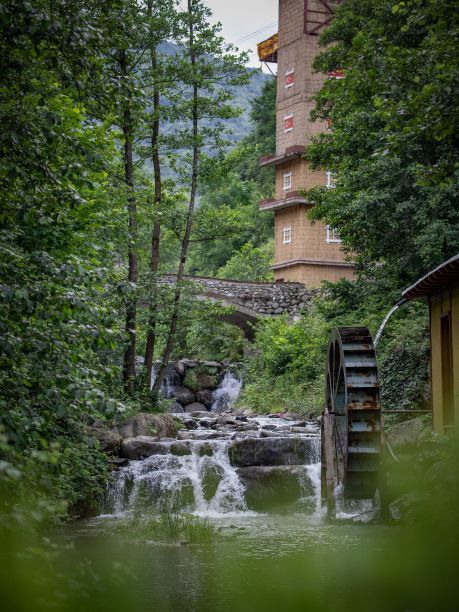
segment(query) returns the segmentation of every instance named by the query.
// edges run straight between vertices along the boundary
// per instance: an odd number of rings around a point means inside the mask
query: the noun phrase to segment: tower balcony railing
[[[304,193],[300,191],[292,191],[287,194],[281,199],[266,199],[259,202],[258,205],[260,211],[272,211],[293,206],[300,204],[307,204],[308,202],[304,196]]]

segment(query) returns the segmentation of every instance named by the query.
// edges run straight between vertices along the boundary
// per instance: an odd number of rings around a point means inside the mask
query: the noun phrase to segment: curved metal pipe
[[[393,306],[384,319],[377,332],[374,341],[374,345],[375,349],[376,349],[385,327],[387,323],[393,314],[397,311],[399,307],[406,303],[409,300],[403,298]]]

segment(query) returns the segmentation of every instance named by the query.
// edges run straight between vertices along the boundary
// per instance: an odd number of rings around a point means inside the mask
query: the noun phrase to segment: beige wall
[[[276,189],[275,193],[276,199],[284,199],[288,197],[290,192],[309,189],[316,186],[325,185],[327,181],[326,172],[322,170],[312,170],[309,166],[306,160],[300,159],[295,159],[290,162],[277,166],[276,171]],[[292,171],[292,185],[291,190],[283,191],[283,181],[284,173]]]
[[[321,86],[325,78],[324,74],[312,72],[312,63],[319,50],[318,41],[318,36],[304,36],[304,2],[300,0],[280,0],[279,15],[278,85],[277,94],[277,125],[276,154],[281,155],[287,147],[309,142],[312,136],[326,129],[326,124],[310,121],[309,116],[314,104],[310,98]],[[284,116],[294,114],[294,126],[292,132],[284,133]],[[294,86],[285,88],[285,72],[294,70]],[[310,11],[316,8],[323,11],[314,0],[309,0]]]
[[[441,343],[441,316],[451,311],[453,359],[454,413],[456,427],[459,423],[459,286],[450,292],[446,292],[441,295],[431,299],[430,305],[431,319],[431,381],[432,391],[433,425],[434,431],[444,434],[443,411],[442,384]]]
[[[276,155],[282,155],[288,147],[296,145],[307,145],[313,136],[326,130],[326,124],[310,121],[310,113],[313,107],[311,96],[320,88],[326,76],[312,72],[312,63],[319,50],[318,36],[304,35],[304,11],[305,3],[301,0],[279,0],[279,37],[276,146]],[[312,224],[306,216],[307,205],[296,205],[275,211],[275,265],[300,259],[317,262],[291,266],[274,272],[277,279],[301,282],[311,286],[318,286],[323,279],[333,281],[345,277],[353,277],[353,271],[351,267],[335,266],[329,262],[344,263],[344,256],[338,243],[327,243],[326,227],[320,223]],[[276,200],[286,199],[290,192],[295,192],[326,184],[326,171],[312,171],[305,160],[297,159],[276,167]],[[324,6],[315,0],[308,0],[309,11],[319,10],[318,16],[311,15],[312,19],[323,20]],[[283,174],[292,170],[292,185],[290,190],[283,191]],[[283,245],[283,227],[292,227],[292,243]],[[286,89],[285,72],[294,70],[294,85]],[[293,131],[285,132],[284,117],[293,114]]]
[[[344,258],[339,243],[326,243],[326,226],[318,222],[313,224],[307,217],[306,213],[309,207],[305,205],[296,205],[275,212],[275,259],[273,263],[277,264],[297,259],[320,260],[327,262],[343,262]],[[283,245],[283,227],[292,227],[292,243]]]
[[[319,287],[323,281],[335,282],[343,278],[353,279],[354,275],[352,268],[332,266],[308,264],[297,264],[286,268],[274,271],[275,280],[282,280],[285,282],[300,282],[309,287]]]

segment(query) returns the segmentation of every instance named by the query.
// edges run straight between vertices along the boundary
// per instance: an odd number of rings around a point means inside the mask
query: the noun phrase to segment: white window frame
[[[289,115],[284,116],[284,125],[285,127],[285,121],[287,121],[289,119],[293,119],[294,115],[293,114],[289,114]],[[293,132],[293,126],[289,128],[286,128],[284,127],[284,133],[288,133]]]
[[[342,242],[336,229],[332,228],[329,224],[326,227],[326,242],[327,244],[334,243],[340,243]]]
[[[283,191],[287,191],[292,189],[292,172],[291,170],[283,173]]]
[[[285,77],[289,76],[290,75],[295,73],[294,69],[292,69],[285,72]],[[288,89],[294,86],[294,79],[293,82],[285,84],[285,89]]]
[[[334,178],[334,174],[330,171],[327,170],[326,173],[327,178],[326,187],[329,188],[335,188],[336,186]]]
[[[291,244],[292,242],[292,227],[290,226],[284,226],[283,229],[283,245]]]

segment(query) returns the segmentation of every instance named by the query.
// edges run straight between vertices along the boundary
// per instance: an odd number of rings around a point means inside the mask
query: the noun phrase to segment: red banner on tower
[[[292,71],[287,72],[285,75],[285,88],[289,88],[293,86],[295,81],[295,77],[293,69]]]
[[[284,117],[284,131],[287,132],[292,131],[293,129],[294,122],[293,117],[293,115],[289,115],[289,116]]]

